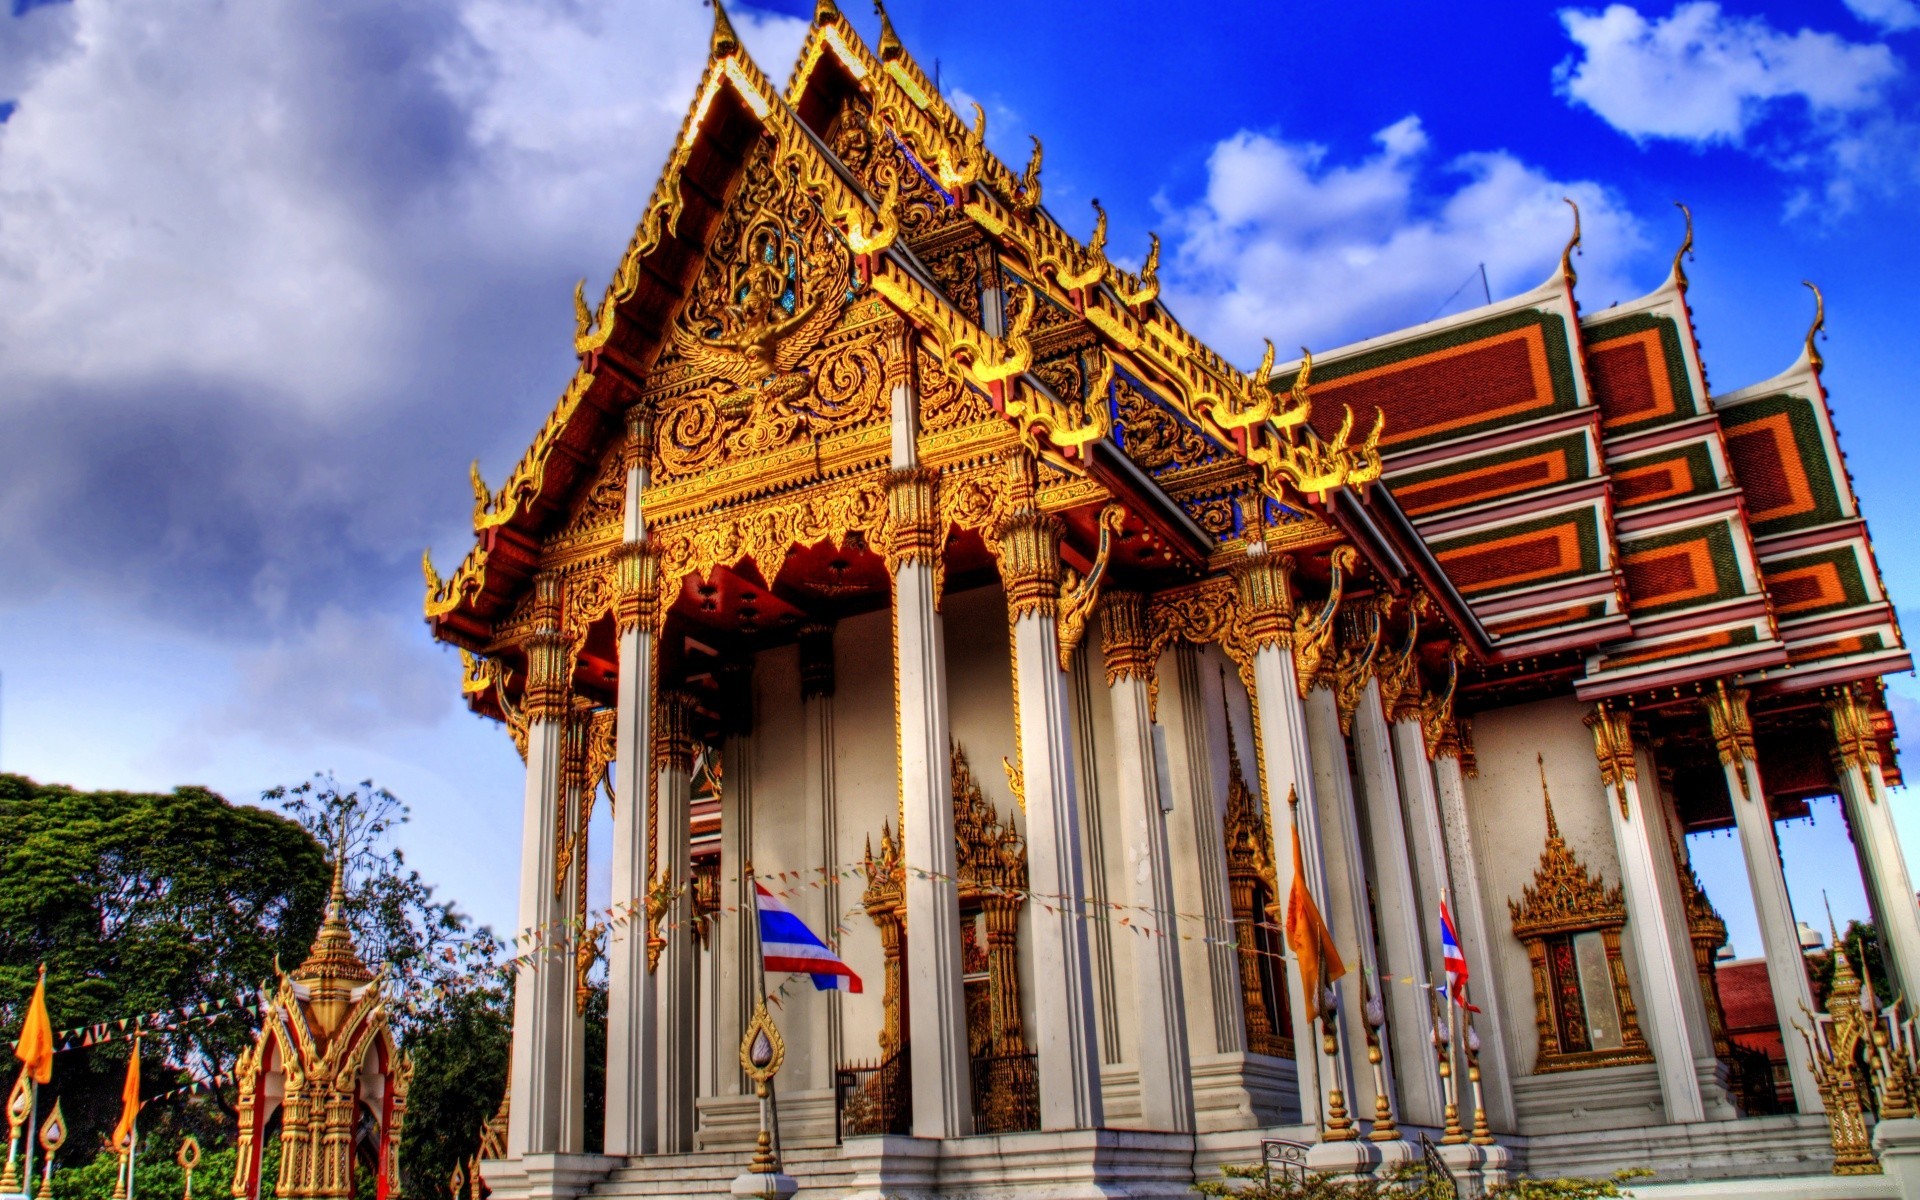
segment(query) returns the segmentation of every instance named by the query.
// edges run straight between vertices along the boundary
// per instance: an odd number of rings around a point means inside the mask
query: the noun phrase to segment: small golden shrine
[[[1532,970],[1539,1049],[1536,1074],[1653,1061],[1641,1031],[1619,946],[1627,915],[1622,887],[1608,888],[1601,877],[1583,864],[1560,835],[1542,765],[1542,787],[1548,835],[1532,884],[1524,887],[1520,901],[1508,899],[1513,933],[1526,946]]]
[[[351,1198],[355,1193],[356,1167],[374,1170],[376,1200],[401,1195],[397,1155],[413,1064],[396,1046],[379,979],[360,958],[343,916],[345,895],[342,860],[337,860],[325,918],[307,959],[291,973],[283,973],[255,1044],[237,1060],[239,1142],[231,1195],[237,1200],[252,1200],[259,1195],[262,1153],[267,1139],[277,1131],[282,1148],[276,1195],[282,1198]]]

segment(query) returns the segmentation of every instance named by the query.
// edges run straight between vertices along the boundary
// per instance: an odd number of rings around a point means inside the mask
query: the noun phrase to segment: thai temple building
[[[1042,152],[1011,166],[986,149],[983,117],[954,112],[884,19],[870,46],[831,0],[820,0],[792,80],[780,88],[749,58],[717,3],[709,62],[670,159],[602,299],[578,299],[577,370],[503,486],[475,478],[474,547],[445,577],[425,563],[431,630],[464,652],[469,705],[507,726],[527,762],[510,1100],[483,1174],[501,1196],[724,1194],[754,1148],[760,1109],[737,1048],[764,981],[785,1046],[776,1107],[785,1166],[809,1195],[1175,1196],[1277,1140],[1304,1143],[1314,1165],[1368,1171],[1424,1153],[1489,1179],[1651,1167],[1662,1181],[1832,1172],[1847,1092],[1800,1029],[1828,1003],[1803,954],[1775,835],[1812,797],[1841,797],[1886,964],[1877,993],[1920,996],[1920,912],[1888,806],[1899,777],[1881,677],[1911,665],[1836,438],[1814,333],[1777,378],[1714,393],[1692,330],[1684,247],[1656,292],[1583,313],[1572,254],[1528,293],[1362,343],[1243,371],[1189,333],[1158,298],[1157,245],[1136,274],[1064,231],[1042,204]],[[1687,833],[1736,831],[1765,958],[1742,982],[1742,1034],[1730,1033],[1715,973],[1726,926],[1688,861]],[[828,991],[760,969],[756,882],[838,950],[863,987]],[[609,985],[605,1112],[585,1112],[585,981],[603,959]],[[1285,929],[1302,896],[1323,916],[1345,974],[1311,994]],[[587,864],[611,858],[612,910],[587,909]],[[604,792],[611,845],[585,834]]]

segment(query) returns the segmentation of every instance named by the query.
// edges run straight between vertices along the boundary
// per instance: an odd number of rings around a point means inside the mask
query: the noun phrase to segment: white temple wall
[[[891,622],[891,611],[884,609],[840,620],[834,634],[834,763],[839,812],[838,844],[833,861],[848,867],[859,864],[870,839],[877,852],[882,822],[897,828],[899,800]],[[884,1012],[884,959],[879,932],[859,903],[867,881],[857,869],[841,878],[842,915],[847,932],[841,943],[841,956],[863,980],[864,993],[843,997],[843,1053],[849,1061],[868,1062],[877,1059]],[[797,714],[800,708],[797,681],[790,700]]]
[[[1197,648],[1174,644],[1157,663],[1157,720],[1166,732],[1170,788],[1174,804],[1168,830],[1178,916],[1176,921],[1182,936],[1220,936],[1231,929],[1207,926],[1207,892],[1217,890],[1216,909],[1231,906],[1224,880],[1224,861],[1212,872],[1203,867],[1221,854],[1219,811],[1224,809],[1225,761],[1223,750],[1216,768],[1214,749],[1223,736],[1209,730],[1204,691],[1198,687]],[[1200,940],[1183,942],[1181,963],[1190,1050],[1196,1060],[1243,1050],[1244,1034],[1238,1018],[1239,988],[1217,949]]]
[[[1481,853],[1481,880],[1503,1012],[1511,1014],[1506,1023],[1510,1060],[1516,1079],[1531,1074],[1538,1050],[1531,968],[1523,944],[1512,935],[1507,903],[1531,883],[1547,836],[1538,755],[1542,756],[1560,833],[1574,853],[1610,887],[1621,883],[1621,873],[1606,807],[1613,800],[1600,779],[1592,737],[1582,721],[1590,706],[1568,697],[1477,713],[1472,722],[1479,775],[1466,781],[1475,848]],[[1639,994],[1638,966],[1628,938],[1622,942],[1630,986]]]

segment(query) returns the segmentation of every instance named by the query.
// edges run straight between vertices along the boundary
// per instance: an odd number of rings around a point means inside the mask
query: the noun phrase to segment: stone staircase
[[[624,1200],[637,1197],[728,1197],[734,1179],[746,1171],[752,1158],[752,1151],[738,1150],[655,1156],[616,1168],[586,1193],[591,1200]],[[824,1197],[844,1194],[852,1187],[853,1171],[839,1147],[789,1149],[782,1154],[782,1168],[799,1182],[803,1194]]]

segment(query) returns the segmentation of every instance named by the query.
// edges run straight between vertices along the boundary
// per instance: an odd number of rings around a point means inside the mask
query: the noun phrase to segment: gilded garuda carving
[[[852,252],[772,142],[763,142],[752,154],[708,252],[708,263],[671,330],[672,380],[698,379],[698,385],[661,398],[655,456],[663,480],[684,476],[714,465],[720,457],[760,453],[857,424],[884,414],[889,354],[878,328],[829,341],[858,292]]]

